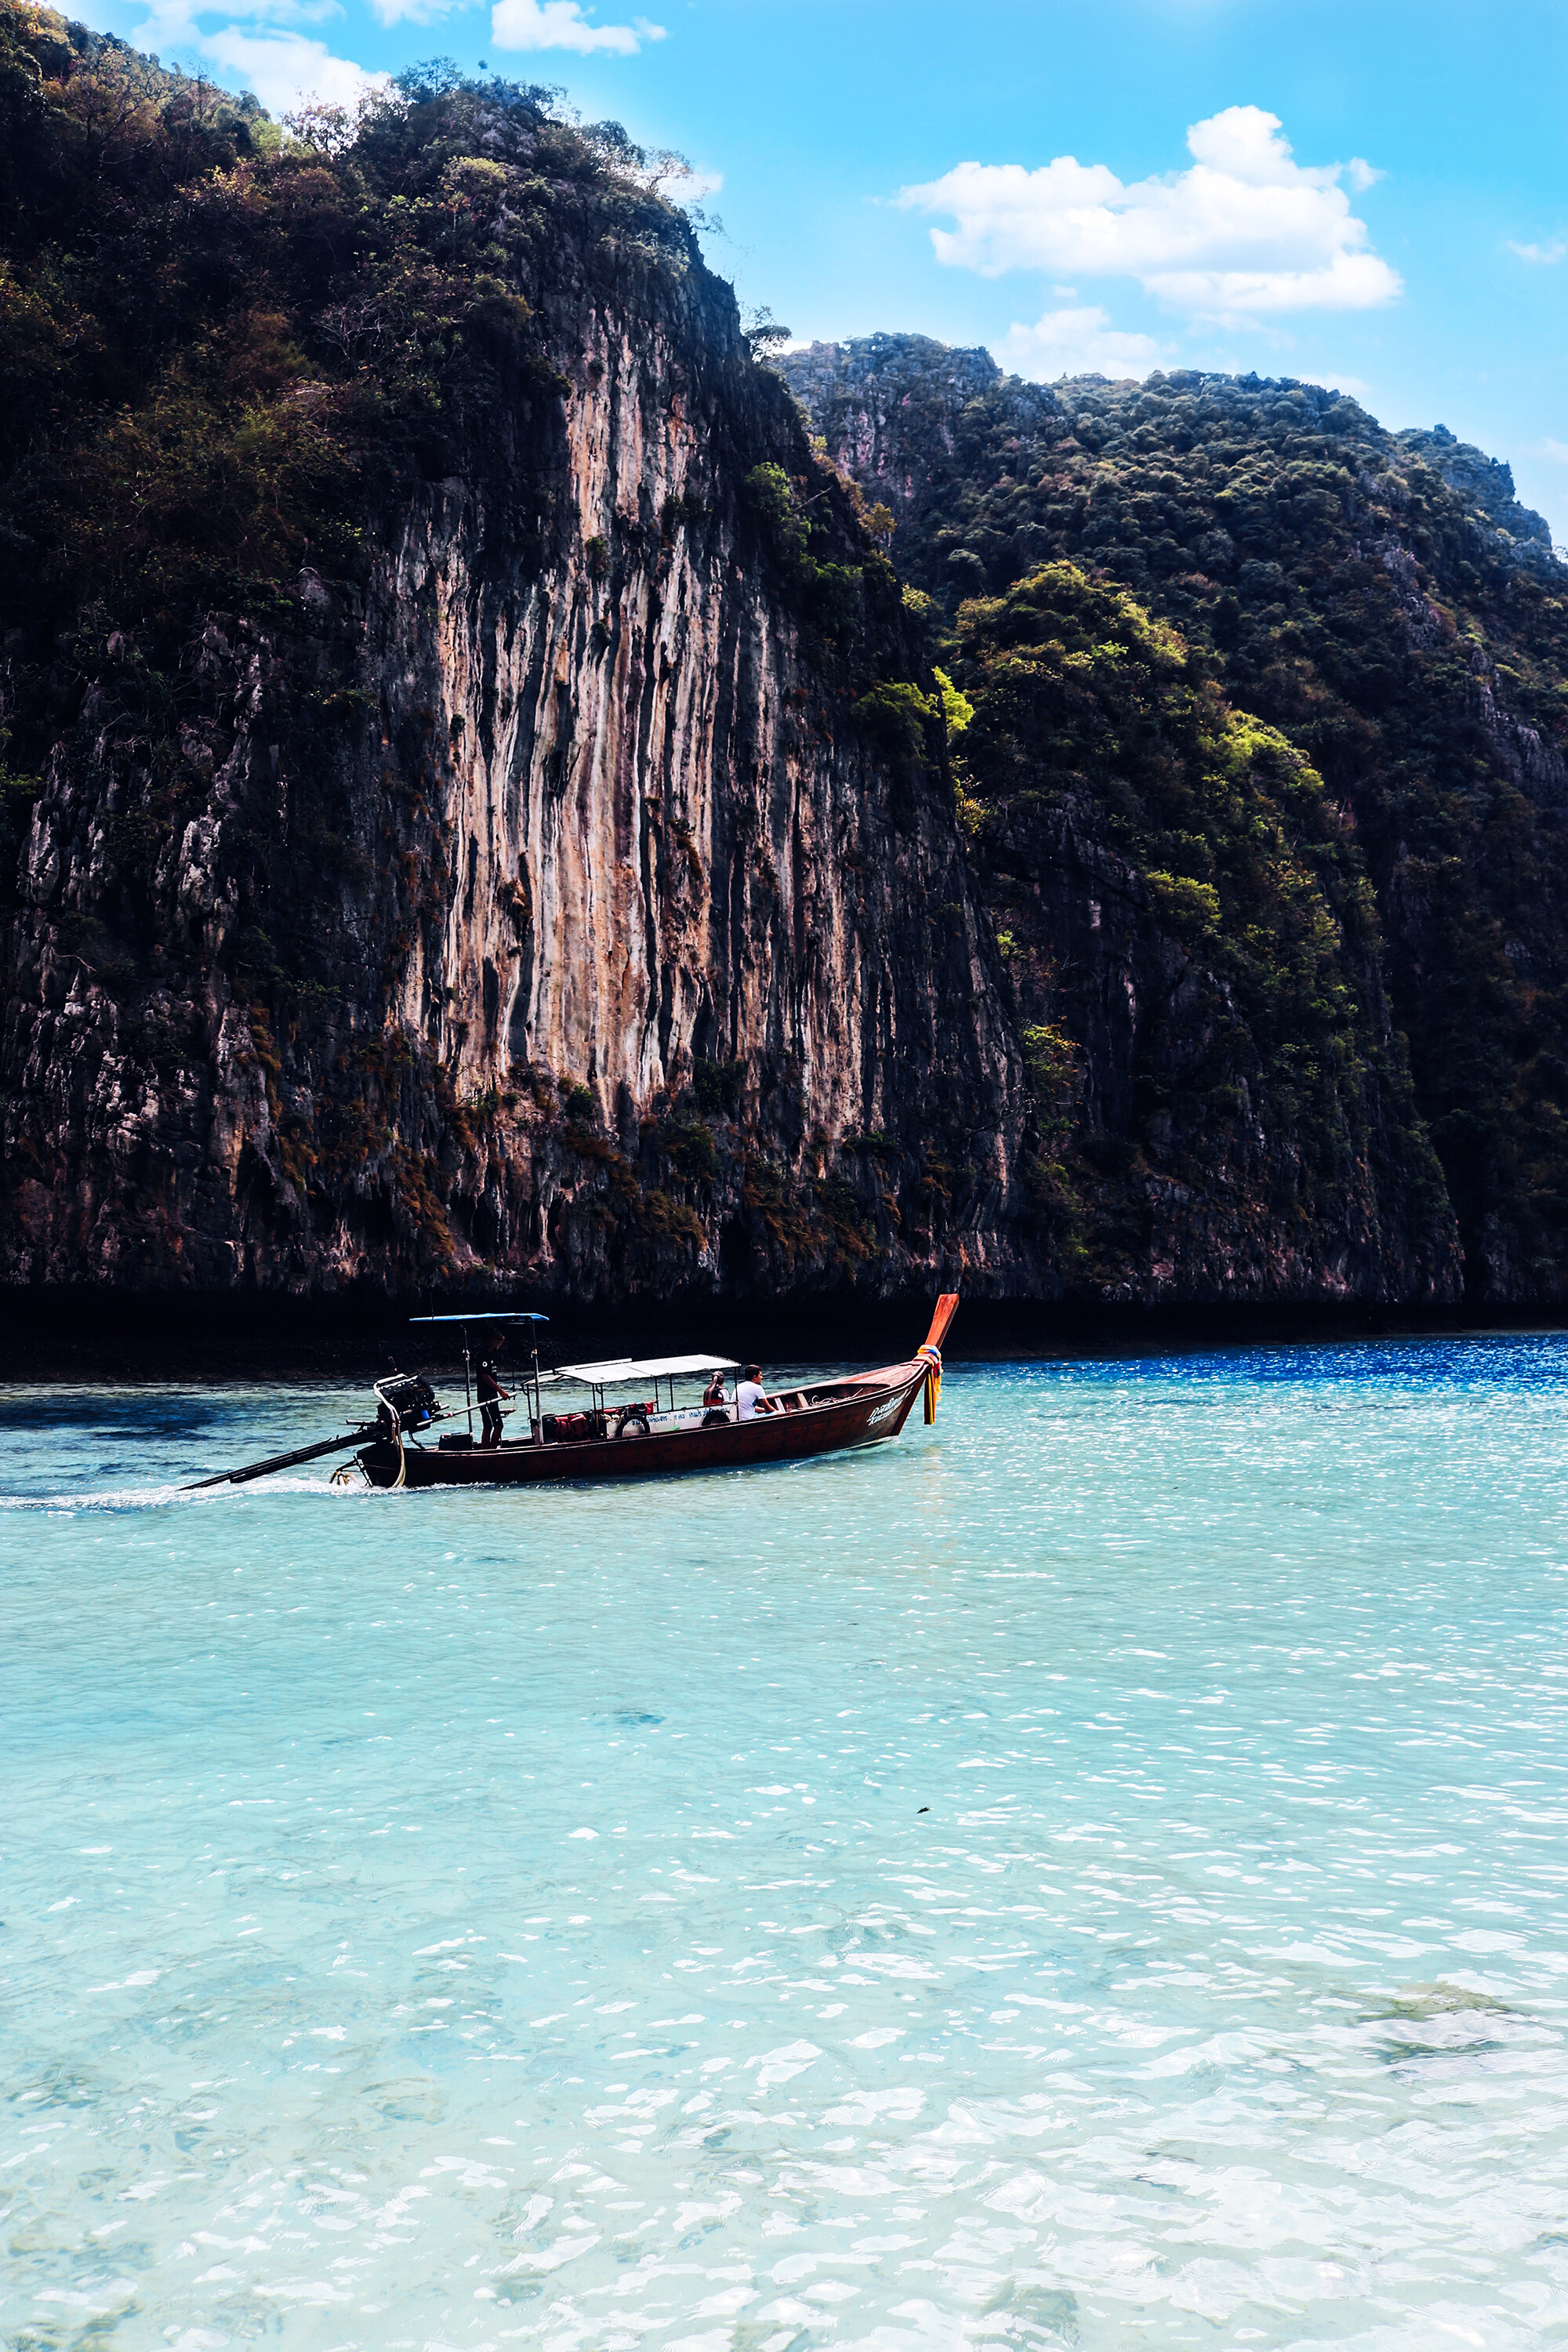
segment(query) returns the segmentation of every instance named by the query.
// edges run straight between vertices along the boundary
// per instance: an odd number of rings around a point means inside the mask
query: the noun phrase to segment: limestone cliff
[[[1279,735],[1237,719],[1188,646],[1130,603],[1091,612],[1077,572],[1001,605],[974,601],[962,645],[890,562],[853,474],[821,456],[649,166],[615,126],[568,126],[542,92],[412,80],[353,125],[319,112],[296,142],[92,35],[0,0],[0,173],[6,174],[5,366],[26,393],[0,415],[0,832],[5,1004],[0,1280],[45,1296],[68,1285],[219,1297],[478,1291],[583,1303],[848,1291],[886,1300],[956,1283],[971,1298],[1442,1302],[1458,1292],[1453,1213],[1413,1102],[1352,827]],[[959,451],[983,371],[960,353],[931,396],[932,427]],[[908,514],[926,497],[912,460],[898,498]]]
[[[121,632],[71,648],[77,709],[56,746],[23,849],[6,995],[8,1279],[310,1287],[354,1279],[399,1286],[505,1272],[546,1297],[857,1278],[888,1290],[936,1278],[1030,1280],[1026,1254],[1001,1230],[1018,1122],[1019,1070],[939,760],[889,759],[856,717],[849,668],[813,626],[745,489],[753,466],[815,470],[782,384],[752,365],[729,292],[707,275],[676,220],[659,254],[574,247],[558,218],[545,269],[521,285],[535,318],[526,365],[499,352],[503,389],[486,440],[458,448],[462,467],[389,499],[361,583],[301,572],[284,627],[209,612],[188,650],[174,823],[140,843],[144,968],[106,970],[110,929],[131,926],[123,872],[161,781],[121,707],[138,650]],[[895,583],[873,559],[864,587],[885,659],[911,666]],[[830,476],[831,537],[847,569],[872,555]],[[284,938],[312,942],[313,972],[290,968]]]
[[[893,558],[934,603],[933,652],[973,693],[961,614],[1060,564],[1124,592],[1182,639],[1194,674],[1296,749],[1321,784],[1331,830],[1300,844],[1347,912],[1365,890],[1370,923],[1352,914],[1340,988],[1387,1010],[1384,1047],[1342,1036],[1330,1050],[1361,1103],[1341,1132],[1369,1139],[1363,1166],[1382,1205],[1363,1232],[1422,1221],[1435,1184],[1447,1198],[1422,1255],[1440,1292],[1461,1274],[1472,1307],[1568,1302],[1568,578],[1542,520],[1518,504],[1510,470],[1447,431],[1388,433],[1351,397],[1314,384],[1184,372],[1118,383],[1089,376],[1043,387],[1004,377],[984,352],[952,352],[919,336],[884,335],[786,354],[780,363],[828,449],[894,517]],[[1098,698],[1127,756],[1099,767],[1068,826],[1030,824],[1032,875],[1058,900],[1079,860],[1066,844],[1117,828],[1132,867],[1223,890],[1229,835],[1120,802],[1141,732],[1168,707],[1160,688],[1144,713]],[[1024,775],[1016,756],[971,785],[985,806],[981,866],[994,867],[991,837],[1016,842],[1020,791],[1060,796],[1083,764],[1081,729],[1060,692],[1038,715]],[[1169,1122],[1234,1166],[1214,1086],[1168,1073],[1124,1112],[1122,1142],[1158,1170]],[[1058,905],[1052,950],[1069,971],[1083,922]],[[1296,999],[1305,1061],[1321,1057],[1307,1042],[1327,997],[1311,989]],[[1310,1117],[1322,1165],[1337,1160],[1340,1112]],[[1041,996],[1089,1045],[1090,1016],[1048,989]],[[1010,925],[1011,885],[987,882],[994,919]],[[1316,1247],[1325,1214],[1317,1190],[1300,1234]],[[1261,1127],[1289,1158],[1293,1115]],[[1257,1170],[1241,1186],[1253,1201],[1280,1194]],[[1201,1234],[1215,1210],[1199,1186],[1191,1217]]]

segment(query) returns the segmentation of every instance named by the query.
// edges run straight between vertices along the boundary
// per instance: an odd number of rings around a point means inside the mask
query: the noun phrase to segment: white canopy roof
[[[542,1382],[572,1380],[595,1387],[632,1380],[650,1380],[702,1374],[715,1370],[734,1370],[740,1369],[738,1361],[710,1353],[658,1359],[625,1359],[560,1367],[540,1376]]]

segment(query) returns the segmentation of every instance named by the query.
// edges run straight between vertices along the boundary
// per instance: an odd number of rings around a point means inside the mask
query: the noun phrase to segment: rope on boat
[[[942,1358],[940,1349],[928,1342],[921,1344],[916,1355],[926,1362],[927,1368],[923,1387],[924,1423],[928,1426],[934,1424],[942,1384]]]

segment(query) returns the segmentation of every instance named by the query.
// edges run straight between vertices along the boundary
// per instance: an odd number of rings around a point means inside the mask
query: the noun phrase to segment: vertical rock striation
[[[841,484],[815,467],[783,384],[752,362],[729,292],[703,271],[681,224],[672,256],[553,238],[548,268],[525,289],[538,329],[525,363],[500,351],[500,392],[453,469],[388,503],[357,586],[304,572],[286,631],[210,614],[187,664],[197,688],[179,758],[203,804],[169,837],[144,843],[150,987],[95,967],[90,951],[113,898],[112,845],[153,796],[142,747],[107,724],[131,646],[76,647],[89,676],[22,850],[24,907],[10,929],[5,1043],[9,1280],[311,1288],[352,1279],[393,1286],[521,1274],[545,1297],[851,1281],[882,1291],[959,1277],[1029,1285],[1028,1253],[1005,1228],[1019,1119],[1020,1066],[955,825],[940,751],[889,755],[858,717],[855,666],[818,626],[746,490],[751,469],[769,463],[812,489],[884,667],[918,676],[895,582],[860,534]],[[198,985],[163,984],[159,968],[194,950]],[[298,980],[286,945],[313,941],[319,977]]]

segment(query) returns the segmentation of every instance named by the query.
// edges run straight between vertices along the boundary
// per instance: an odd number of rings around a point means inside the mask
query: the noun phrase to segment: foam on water
[[[1568,2332],[1568,1882],[1566,1343],[1531,1338],[950,1372],[938,1424],[874,1454],[646,1487],[384,1496],[329,1491],[330,1462],[272,1486],[180,1497],[180,1476],[307,1440],[361,1402],[347,1394],[13,1392],[6,1405],[0,1716],[5,1748],[1,2340],[20,2346],[327,2347],[839,2347],[1546,2345]]]

